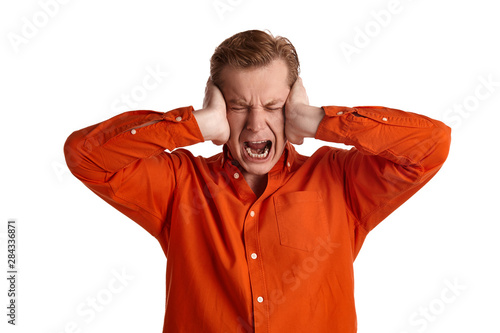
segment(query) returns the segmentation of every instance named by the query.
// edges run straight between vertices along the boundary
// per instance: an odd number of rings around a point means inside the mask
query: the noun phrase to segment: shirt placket
[[[247,213],[244,224],[244,230],[245,248],[247,259],[252,295],[253,323],[255,332],[268,332],[269,322],[269,311],[267,299],[267,288],[265,282],[263,258],[259,240],[259,215],[260,204],[258,200],[250,208]]]
[[[244,219],[244,228],[245,254],[246,254],[252,298],[252,306],[253,314],[252,318],[248,318],[242,330],[246,332],[247,324],[254,327],[254,332],[259,333],[269,332],[270,322],[270,312],[267,288],[265,277],[264,263],[261,246],[259,239],[259,228],[260,212],[264,198],[267,197],[268,193],[272,193],[281,182],[283,175],[282,173],[290,170],[291,165],[288,160],[286,170],[281,170],[277,167],[268,176],[268,185],[266,191],[257,201],[253,193],[249,193],[250,189],[246,184],[242,174],[237,167],[230,162],[225,165],[227,171],[231,178],[241,200],[250,203]]]
[[[264,270],[259,239],[259,212],[261,205],[261,199],[255,201],[255,196],[251,191],[238,168],[230,163],[226,163],[226,169],[229,174],[241,200],[249,203],[249,207],[244,218],[243,229],[245,245],[245,253],[247,261],[252,299],[252,305],[253,315],[249,318],[245,318],[246,322],[242,331],[247,333],[248,326],[254,327],[254,332],[258,333],[263,332],[268,332],[269,322],[269,311],[267,301],[267,290],[264,277]]]

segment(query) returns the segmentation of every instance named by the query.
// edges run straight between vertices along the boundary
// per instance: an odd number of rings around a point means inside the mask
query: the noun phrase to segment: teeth
[[[266,146],[264,152],[260,154],[256,154],[252,153],[251,149],[248,147],[247,146],[246,150],[250,157],[254,158],[258,158],[261,159],[266,158],[269,152],[269,148],[267,147]],[[262,141],[258,143],[266,142],[267,141]]]

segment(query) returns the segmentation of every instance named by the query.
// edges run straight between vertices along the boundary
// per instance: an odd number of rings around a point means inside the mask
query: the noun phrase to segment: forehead
[[[263,67],[255,67],[247,69],[237,69],[229,67],[224,68],[221,76],[223,83],[221,89],[225,98],[229,102],[248,103],[253,100],[257,99],[261,102],[267,103],[279,100],[285,100],[290,89],[288,82],[288,69],[283,60],[276,60],[267,66]]]

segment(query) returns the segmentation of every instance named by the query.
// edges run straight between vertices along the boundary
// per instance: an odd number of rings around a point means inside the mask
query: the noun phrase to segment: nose
[[[267,126],[265,112],[264,110],[254,108],[249,111],[247,120],[246,129],[255,132],[257,132],[263,129]]]

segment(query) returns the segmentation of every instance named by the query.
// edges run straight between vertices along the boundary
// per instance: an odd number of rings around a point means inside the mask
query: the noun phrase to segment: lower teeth
[[[263,158],[267,157],[269,150],[268,146],[267,148],[266,146],[263,153],[259,154],[252,153],[251,148],[247,147],[246,150],[249,156],[253,158]]]

